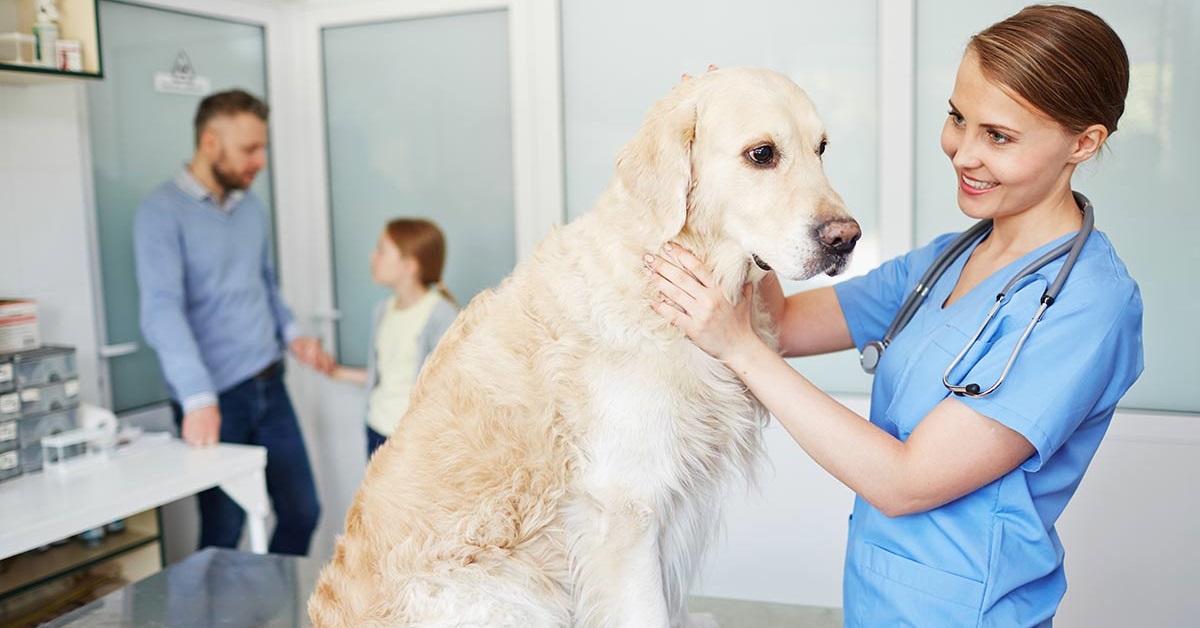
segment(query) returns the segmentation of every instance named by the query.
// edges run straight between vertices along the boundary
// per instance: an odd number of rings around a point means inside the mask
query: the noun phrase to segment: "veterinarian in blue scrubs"
[[[698,259],[676,246],[648,259],[651,282],[665,297],[654,309],[731,367],[814,460],[857,493],[845,563],[844,608],[846,626],[1049,626],[1066,588],[1062,547],[1054,525],[1075,491],[1110,422],[1117,403],[1142,372],[1142,304],[1138,288],[1102,231],[1092,231],[1069,185],[1076,166],[1095,155],[1118,125],[1128,85],[1128,59],[1120,39],[1101,18],[1079,8],[1031,6],[973,37],[960,65],[941,141],[956,174],[960,209],[971,217],[994,222],[956,256],[878,361],[868,423],[817,389],[756,336],[749,325],[748,298],[730,306]],[[779,323],[783,354],[808,355],[858,347],[882,338],[921,277],[956,237],[953,233],[835,287],[802,292],[784,299],[772,274],[758,288]],[[1061,290],[1023,343],[1027,328],[1066,261],[1062,256],[1020,279],[978,339],[971,340],[1007,282],[1038,257],[1082,233],[1082,248]],[[979,384],[962,395],[950,391],[966,382]],[[1016,348],[1012,370],[1002,375]]]

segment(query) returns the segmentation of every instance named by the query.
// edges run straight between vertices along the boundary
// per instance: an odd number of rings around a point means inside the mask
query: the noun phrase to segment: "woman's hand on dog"
[[[750,318],[753,288],[749,282],[743,288],[742,297],[736,307],[727,300],[702,262],[688,250],[676,244],[666,243],[661,254],[646,254],[644,258],[646,270],[651,287],[656,290],[660,298],[652,304],[652,308],[667,321],[679,328],[701,349],[716,358],[728,361],[732,354],[760,340],[753,330]]]

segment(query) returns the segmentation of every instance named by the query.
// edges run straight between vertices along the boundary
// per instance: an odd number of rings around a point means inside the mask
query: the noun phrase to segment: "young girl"
[[[1077,165],[1095,156],[1118,125],[1129,81],[1129,63],[1122,41],[1099,16],[1068,6],[1031,6],[974,36],[961,60],[940,142],[953,167],[960,209],[974,219],[992,219],[990,229],[952,248],[950,235],[836,286],[799,293],[785,299],[771,275],[758,287],[779,323],[781,352],[792,357],[859,347],[894,334],[878,359],[868,423],[812,385],[755,335],[749,324],[749,298],[732,307],[697,257],[668,244],[666,256],[648,256],[649,280],[665,297],[654,309],[736,373],[814,461],[857,493],[849,531],[844,583],[845,626],[1049,626],[1066,588],[1062,547],[1055,526],[1098,447],[1120,399],[1142,372],[1142,304],[1138,288],[1102,231],[1091,232],[1086,202],[1072,194],[1071,179]],[[1037,259],[1081,235],[1083,246],[1057,299],[1042,296],[1067,262],[1061,256],[1011,287],[998,315],[972,340],[1006,283]],[[915,308],[905,305],[907,296],[947,248],[952,249],[944,273]],[[900,312],[912,316],[900,331],[887,330]],[[1044,305],[1041,321],[1028,333],[1029,322]]]
[[[367,446],[368,458],[387,440],[406,411],[410,393],[425,360],[457,316],[457,303],[440,282],[445,260],[444,235],[434,223],[420,219],[396,219],[387,224],[370,256],[372,278],[375,283],[390,288],[394,293],[375,308],[366,370],[338,365],[330,376],[336,379],[371,387],[367,408]]]

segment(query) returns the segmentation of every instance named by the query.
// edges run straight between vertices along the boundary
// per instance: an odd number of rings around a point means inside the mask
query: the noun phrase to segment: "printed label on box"
[[[0,352],[12,352],[35,348],[40,345],[40,335],[38,327],[37,308],[35,301],[21,300],[0,299]]]
[[[64,383],[64,390],[65,394],[69,397],[74,397],[78,395],[79,389],[79,385],[78,380],[70,380]]]
[[[12,363],[0,364],[0,383],[9,382],[13,380],[13,367]]]
[[[9,470],[17,467],[19,463],[18,452],[17,450],[10,451],[0,454],[0,470]]]
[[[22,390],[20,393],[20,401],[26,403],[39,401],[41,398],[40,390],[36,388]]]
[[[17,422],[15,421],[10,421],[0,424],[0,442],[4,442],[14,440],[17,438],[18,431],[17,430]]]
[[[17,393],[6,395],[0,395],[0,414],[9,414],[19,412],[20,408],[20,399]]]

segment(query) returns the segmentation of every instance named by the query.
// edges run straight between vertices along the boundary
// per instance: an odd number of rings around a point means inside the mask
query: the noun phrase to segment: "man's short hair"
[[[222,116],[230,116],[242,113],[251,113],[266,123],[269,116],[269,107],[264,101],[239,88],[211,94],[203,99],[198,106],[194,122],[196,146],[199,146],[201,134],[212,119]]]

